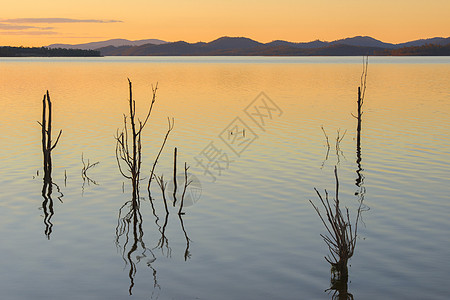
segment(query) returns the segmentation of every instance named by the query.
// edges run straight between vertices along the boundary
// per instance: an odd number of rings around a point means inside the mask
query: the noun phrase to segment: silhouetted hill
[[[405,47],[394,49],[387,49],[380,51],[375,51],[375,55],[401,56],[450,56],[450,43],[446,45],[432,44],[428,44],[420,46]]]
[[[296,48],[300,48],[307,49],[324,47],[328,45],[330,43],[318,40],[310,42],[304,43],[294,43],[281,40],[277,40],[266,44],[268,46],[288,46]]]
[[[148,39],[131,41],[126,39],[109,39],[111,40],[102,41],[71,45],[72,44],[53,44],[48,46],[48,48],[55,48],[78,49],[86,49],[84,50],[96,49],[104,47],[113,46],[117,47],[124,46],[138,46],[146,44],[162,44],[167,42],[161,40],[155,39]]]
[[[417,46],[423,46],[427,44],[444,45],[450,44],[450,37],[446,38],[438,37],[434,37],[436,38],[425,39],[421,39],[413,41],[397,44],[396,43],[396,48],[406,47]]]
[[[189,43],[182,41],[157,45],[153,44],[147,44],[139,46],[104,47],[99,49],[104,56],[114,55],[145,56],[151,55],[154,56],[180,56],[187,55],[191,56],[195,55],[212,56],[238,56],[261,55],[265,56],[278,55],[296,56],[317,55],[329,56],[356,55],[392,55],[379,53],[390,53],[382,51],[402,48],[402,45],[410,44],[422,46],[425,41],[432,44],[450,42],[450,38],[437,38],[413,41],[401,44],[392,44],[383,42],[367,36],[358,36],[339,40],[331,42],[325,42],[318,40],[306,43],[295,43],[278,40],[264,44],[245,37],[224,37],[208,42]]]
[[[348,45],[353,46],[368,47],[389,48],[394,48],[395,46],[394,44],[386,43],[383,42],[368,36],[357,36],[355,37],[347,38],[334,41],[328,44],[333,45]]]
[[[197,46],[183,42],[177,42],[161,45],[146,45],[138,47],[110,47],[98,49],[105,56],[117,55],[118,56],[329,56],[335,56],[372,55],[377,51],[381,51],[385,48],[371,47],[364,47],[345,45],[334,45],[318,48],[296,48],[289,46],[272,46],[262,45],[250,48],[242,49],[235,48],[229,49],[209,49],[205,47]]]
[[[264,44],[258,42],[248,38],[240,37],[222,37],[220,38],[205,44],[201,46],[203,47],[212,50],[227,50],[248,49],[253,48]]]

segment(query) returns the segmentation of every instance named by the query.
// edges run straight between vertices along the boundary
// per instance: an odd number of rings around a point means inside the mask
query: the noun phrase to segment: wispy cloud
[[[118,20],[87,19],[56,18],[15,18],[11,19],[0,19],[0,35],[12,35],[16,36],[20,35],[27,36],[58,36],[62,34],[62,32],[59,32],[59,28],[51,27],[45,25],[52,24],[56,24],[53,26],[60,27],[58,24],[81,23],[121,23],[124,21]]]
[[[4,31],[6,32],[1,32],[2,35],[25,35],[29,36],[48,35],[56,35],[59,33],[52,31]]]
[[[10,23],[19,24],[32,24],[43,23],[47,24],[60,23],[120,23],[124,21],[118,20],[113,20],[91,19],[82,19],[60,18],[15,18],[13,19],[0,19],[0,22],[5,23],[7,23],[12,24]]]
[[[52,27],[41,27],[26,25],[15,25],[0,23],[0,30],[24,30],[33,29],[48,30],[55,29]]]

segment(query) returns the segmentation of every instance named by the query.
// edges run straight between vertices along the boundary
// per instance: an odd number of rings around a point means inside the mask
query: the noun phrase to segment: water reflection
[[[186,260],[191,258],[191,254],[189,250],[190,245],[190,241],[191,241],[189,237],[188,236],[187,232],[185,229],[184,223],[183,221],[182,214],[177,215],[179,216],[181,227],[183,232],[185,236],[186,242],[186,246],[184,256],[185,262]]]
[[[355,221],[351,222],[349,208],[342,209],[339,197],[339,180],[337,167],[335,165],[334,172],[336,185],[335,188],[335,195],[332,201],[330,201],[328,192],[325,188],[324,195],[314,188],[320,201],[322,209],[317,206],[310,199],[310,202],[316,211],[326,230],[327,234],[321,236],[328,247],[330,253],[325,258],[327,262],[331,265],[331,286],[327,291],[334,291],[331,299],[351,299],[354,297],[347,291],[348,273],[348,261],[353,256],[356,246],[358,234],[358,225],[360,220],[361,208],[361,202],[357,210]]]
[[[368,61],[367,57],[363,63],[363,69],[360,81],[360,85],[358,88],[357,111],[357,116],[353,115],[357,120],[357,128],[356,133],[357,131],[356,142],[356,154],[357,160],[356,158],[357,171],[356,169],[357,177],[355,182],[356,186],[360,189],[354,194],[360,196],[360,202],[362,202],[364,198],[365,188],[363,187],[364,179],[362,164],[361,137],[362,123],[363,107],[366,88],[367,73]]]
[[[336,186],[335,191],[335,196],[331,204],[327,190],[325,190],[324,196],[314,187],[324,211],[323,212],[310,200],[328,233],[327,235],[321,235],[328,247],[330,254],[325,258],[331,266],[331,287],[325,291],[331,292],[331,299],[354,299],[353,295],[348,292],[348,260],[353,256],[356,246],[358,235],[358,224],[362,220],[361,213],[369,209],[364,203],[364,198],[366,191],[364,184],[364,178],[362,164],[361,135],[363,108],[366,85],[368,61],[366,57],[363,62],[363,68],[360,85],[358,88],[357,111],[357,116],[353,115],[357,119],[356,156],[356,172],[357,176],[355,183],[358,189],[355,194],[358,198],[358,207],[353,225],[350,219],[349,209],[341,210],[339,196],[339,179],[336,165],[334,170]],[[340,132],[338,129],[336,141],[336,145],[337,165],[340,161],[339,156],[344,154],[340,149],[339,145],[345,135],[340,136]],[[329,146],[328,137],[323,127],[321,128],[326,138],[328,147],[327,155],[322,165],[322,169],[325,162],[328,158]]]
[[[337,165],[339,165],[341,160],[341,155],[345,160],[345,156],[343,151],[340,147],[340,144],[344,138],[346,134],[347,130],[344,131],[342,135],[340,129],[337,129],[337,133],[335,145],[335,152],[337,160]],[[322,124],[321,128],[326,140],[326,144],[327,150],[325,157],[321,165],[321,169],[323,169],[325,165],[325,164],[329,158],[330,148],[329,138]]]
[[[87,183],[88,187],[91,183],[95,185],[99,185],[95,180],[91,179],[91,178],[87,173],[88,170],[94,167],[100,163],[98,162],[96,162],[91,164],[89,159],[88,158],[85,162],[84,155],[82,152],[81,158],[83,166],[83,167],[81,171],[81,176],[83,180],[82,187],[82,196],[84,193],[84,191],[86,183]]]
[[[58,194],[56,197],[62,204],[62,199],[63,195],[59,187],[56,183],[52,182],[51,175],[47,175],[51,177],[45,178],[44,179],[42,191],[42,196],[44,200],[42,203],[42,209],[44,213],[44,222],[45,228],[44,232],[49,240],[52,232],[53,222],[52,224],[51,220],[54,214],[54,205],[52,196],[53,190],[53,186],[55,186]],[[51,173],[51,168],[50,171]]]
[[[156,199],[150,198],[152,213],[155,218],[155,224],[160,236],[156,245],[152,248],[148,247],[144,240],[144,235],[143,216],[141,212],[141,204],[146,198],[139,198],[139,191],[133,191],[131,200],[125,202],[119,210],[116,231],[115,245],[121,254],[123,260],[128,269],[128,276],[130,281],[129,290],[129,294],[132,295],[134,284],[135,286],[135,277],[137,273],[137,265],[144,259],[146,264],[152,271],[153,277],[153,289],[162,289],[157,279],[157,270],[154,264],[157,259],[155,252],[156,248],[160,250],[163,258],[172,258],[172,249],[169,243],[169,238],[166,231],[169,224],[169,206],[164,212],[164,217],[160,218],[155,207]],[[190,247],[190,241],[183,219],[182,214],[178,214],[181,229],[184,235],[186,242],[186,246],[184,252],[184,257],[185,261],[191,258]],[[156,182],[161,183],[160,176]],[[166,185],[162,179],[163,187]],[[159,224],[162,219],[164,224]],[[164,202],[165,196],[162,197]]]
[[[42,118],[41,122],[37,121],[41,126],[42,145],[43,157],[43,168],[44,172],[42,193],[41,193],[44,200],[42,203],[42,209],[44,213],[44,220],[45,228],[44,232],[49,240],[52,232],[53,224],[51,220],[54,214],[54,205],[52,195],[54,186],[56,187],[58,194],[57,198],[62,202],[63,195],[60,190],[59,186],[52,181],[52,159],[51,152],[56,146],[62,133],[61,129],[56,140],[53,144],[52,141],[52,104],[48,90],[43,98],[42,105]]]
[[[130,280],[129,293],[131,296],[134,285],[134,280],[137,270],[136,265],[145,257],[147,261],[147,266],[153,270],[154,287],[159,287],[156,277],[156,270],[151,264],[157,259],[151,249],[147,248],[144,242],[143,219],[140,210],[141,200],[139,194],[140,174],[142,159],[142,147],[141,138],[142,132],[149,119],[156,97],[157,86],[153,90],[153,95],[152,100],[144,121],[136,117],[136,112],[135,99],[133,101],[132,84],[128,78],[129,94],[129,115],[124,115],[124,127],[121,132],[117,131],[116,140],[116,159],[120,173],[132,182],[132,195],[131,200],[125,202],[119,210],[118,221],[116,228],[116,246],[119,250],[126,265],[130,265],[128,275]]]
[[[146,247],[144,240],[143,219],[140,210],[140,206],[139,191],[133,191],[131,200],[124,203],[124,205],[119,209],[118,222],[116,228],[116,245],[119,250],[126,265],[130,266],[128,274],[130,280],[129,293],[131,296],[134,285],[134,280],[137,270],[136,265],[144,258],[148,267],[152,269],[153,273],[153,286],[160,288],[156,275],[156,269],[151,265],[157,259],[152,250]]]
[[[150,193],[149,197],[153,214],[155,218],[155,223],[161,236],[156,247],[154,248],[159,248],[164,256],[171,257],[172,253],[172,249],[169,245],[169,241],[166,232],[166,228],[168,224],[169,218],[169,211],[165,194],[166,192],[166,184],[162,179],[161,183],[161,177],[158,177],[157,180],[162,192],[162,197],[165,204],[165,211],[164,222],[162,226],[159,223],[160,218],[157,215],[154,203],[155,199],[151,198]],[[185,261],[190,258],[191,258],[191,254],[189,250],[190,244],[190,239],[185,228],[183,217],[184,213],[178,213],[181,228],[184,234],[186,241],[186,246],[184,256]],[[176,202],[176,195],[174,198]]]
[[[161,249],[162,254],[168,257],[171,257],[171,253],[172,251],[169,245],[169,241],[165,233],[166,233],[166,229],[168,222],[169,217],[169,213],[166,196],[165,195],[166,188],[167,186],[167,182],[164,182],[164,178],[162,174],[161,176],[157,177],[156,178],[158,184],[161,190],[163,200],[165,209],[165,214],[164,223],[162,227],[157,224],[158,225],[158,229],[161,235],[160,240],[159,238],[158,245],[154,248],[158,248]],[[149,193],[150,200],[152,203],[152,207],[153,205],[153,200]]]
[[[345,278],[340,277],[336,277],[335,274],[332,273],[331,283],[331,287],[327,290],[331,295],[331,299],[336,300],[353,300],[354,298],[352,294],[348,292],[348,276]]]
[[[135,102],[133,99],[131,80],[128,80],[129,86],[129,115],[124,115],[124,129],[116,134],[116,158],[120,174],[132,182],[132,191],[131,200],[127,201],[119,208],[115,243],[121,254],[122,258],[129,269],[128,276],[130,281],[129,290],[129,294],[132,295],[135,279],[137,272],[137,266],[144,258],[148,267],[152,270],[153,276],[153,292],[161,287],[157,280],[157,270],[153,265],[157,259],[154,250],[160,249],[164,257],[170,258],[172,254],[172,250],[170,246],[166,231],[169,222],[169,207],[167,203],[166,194],[167,182],[164,181],[164,175],[158,176],[154,173],[157,162],[163,150],[168,137],[174,126],[174,121],[168,118],[168,128],[167,132],[157,156],[153,164],[148,184],[149,199],[151,204],[152,212],[155,217],[155,223],[160,234],[160,237],[156,246],[152,249],[146,246],[144,239],[144,235],[143,216],[141,212],[141,202],[146,198],[141,198],[139,193],[142,158],[142,153],[141,134],[150,116],[156,97],[157,85],[153,90],[153,97],[147,114],[143,122],[136,117]],[[159,223],[160,219],[155,208],[155,202],[150,191],[151,180],[155,178],[161,190],[165,211],[164,223],[161,227]],[[189,246],[190,240],[185,229],[183,221],[181,217],[181,206],[179,212],[181,227],[184,233],[187,243],[184,256],[185,260],[190,257]],[[175,151],[174,171],[176,169],[176,149]],[[187,175],[187,168],[185,164],[185,171]],[[185,190],[188,184],[185,184]]]

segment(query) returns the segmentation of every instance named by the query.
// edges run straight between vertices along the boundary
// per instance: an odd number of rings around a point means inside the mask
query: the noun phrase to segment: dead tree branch
[[[166,143],[168,137],[170,133],[173,129],[174,125],[174,120],[172,117],[172,122],[170,118],[166,118],[168,119],[168,129],[166,133],[165,137],[159,151],[155,160],[153,164],[147,188],[150,195],[150,188],[151,182],[154,176],[155,176],[154,171],[160,156],[163,150]]]
[[[340,207],[339,194],[339,184],[337,168],[336,166],[334,171],[336,183],[336,191],[334,200],[331,205],[330,202],[327,191],[325,189],[325,197],[322,196],[318,190],[314,188],[325,211],[325,214],[321,213],[318,207],[310,200],[309,200],[316,211],[327,231],[328,235],[321,235],[328,247],[330,254],[325,258],[340,275],[344,276],[348,276],[347,271],[347,261],[353,256],[356,245],[358,224],[360,219],[361,207],[362,204],[359,205],[353,228],[351,222],[348,208],[343,212]]]

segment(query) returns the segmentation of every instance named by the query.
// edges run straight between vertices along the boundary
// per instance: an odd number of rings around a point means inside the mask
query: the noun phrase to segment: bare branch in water
[[[98,183],[87,175],[87,171],[92,168],[99,164],[99,162],[96,162],[92,164],[90,163],[89,158],[86,163],[84,159],[84,155],[82,152],[81,158],[83,165],[83,167],[81,171],[81,176],[83,180],[82,189],[82,194],[84,193],[84,189],[86,181],[87,182],[89,186],[91,182],[92,183],[95,185],[98,185]]]
[[[167,205],[167,201],[165,195],[165,191],[167,186],[167,182],[164,182],[164,179],[162,174],[161,176],[160,176],[156,178],[157,182],[160,187],[162,194],[163,199],[166,212],[166,214],[169,214],[168,206]]]
[[[174,151],[174,162],[173,179],[174,189],[173,194],[173,198],[174,198],[173,202],[173,206],[175,207],[177,199],[176,200],[177,183],[176,173],[177,159],[177,149],[175,146]]]
[[[132,180],[133,186],[133,190],[136,190],[139,184],[140,171],[142,160],[141,155],[142,151],[141,134],[150,116],[154,104],[156,100],[156,95],[157,87],[153,89],[152,100],[144,122],[141,122],[138,118],[136,121],[136,104],[133,98],[132,83],[128,78],[129,90],[129,98],[128,102],[129,110],[129,118],[124,114],[124,128],[121,132],[117,131],[115,138],[116,142],[116,158],[120,172],[124,177]],[[129,175],[125,173],[122,163],[127,167],[127,172]],[[128,122],[130,126],[128,129]]]
[[[327,151],[326,156],[322,164],[321,168],[323,168],[326,161],[328,160],[330,148],[329,140],[328,136],[325,131],[323,126],[322,124],[321,128],[323,132],[326,139],[327,147]]]
[[[179,210],[178,214],[181,215],[185,213],[183,212],[182,211],[184,203],[184,199],[187,187],[192,183],[192,180],[188,182],[188,171],[189,167],[187,167],[187,163],[185,162],[184,170],[185,178],[185,182],[183,191],[181,201]]]
[[[336,144],[335,146],[337,158],[338,160],[338,165],[340,162],[340,155],[344,156],[344,158],[345,158],[344,154],[340,147],[340,144],[343,139],[344,138],[347,131],[346,129],[341,137],[340,134],[340,129],[337,130]]]
[[[174,120],[172,117],[172,123],[169,117],[168,120],[168,129],[166,133],[165,137],[159,151],[155,160],[151,171],[147,189],[150,194],[150,188],[151,182],[154,176],[154,171],[160,156],[163,150],[166,143],[168,137],[170,133],[173,129],[174,125]]]
[[[38,121],[41,127],[41,138],[43,157],[43,162],[44,176],[43,181],[42,196],[44,199],[42,206],[44,213],[45,234],[49,240],[53,226],[51,219],[54,214],[54,205],[52,197],[53,186],[55,186],[59,195],[57,197],[62,204],[62,197],[64,196],[60,190],[59,186],[52,181],[52,158],[51,153],[58,143],[62,133],[61,129],[56,140],[52,145],[52,105],[49,93],[47,89],[42,101],[42,118],[41,122]],[[65,172],[65,182],[67,178],[67,176]]]
[[[334,170],[336,185],[335,199],[331,205],[328,195],[328,193],[325,189],[325,197],[322,196],[316,188],[314,188],[325,211],[325,215],[323,215],[317,206],[310,200],[310,202],[316,211],[327,231],[329,235],[321,235],[328,247],[331,254],[324,258],[343,276],[347,276],[347,261],[353,256],[356,245],[357,237],[358,223],[360,218],[362,202],[359,205],[353,229],[350,219],[350,215],[347,207],[344,212],[340,209],[339,192],[339,182],[337,168],[336,166]]]

